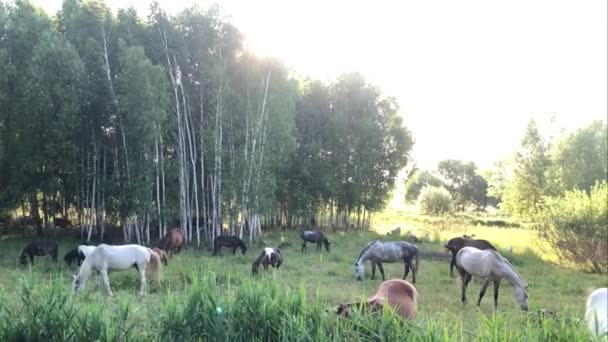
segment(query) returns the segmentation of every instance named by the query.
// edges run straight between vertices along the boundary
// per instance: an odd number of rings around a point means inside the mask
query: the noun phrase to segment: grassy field
[[[135,270],[110,274],[110,280],[115,296],[110,298],[102,291],[96,291],[94,282],[90,282],[83,294],[74,298],[70,297],[71,275],[78,271],[62,263],[54,264],[45,258],[38,259],[33,267],[16,267],[16,257],[26,241],[22,239],[7,239],[0,242],[0,315],[5,321],[0,327],[0,337],[11,338],[20,329],[35,329],[30,322],[38,320],[47,331],[70,330],[58,324],[71,314],[91,330],[85,337],[95,336],[99,339],[172,340],[194,339],[205,340],[294,340],[297,336],[305,340],[387,340],[406,337],[411,340],[563,340],[589,340],[583,320],[585,298],[591,289],[607,286],[607,276],[587,274],[561,268],[542,259],[542,255],[535,254],[535,239],[531,230],[464,225],[458,222],[428,221],[423,218],[418,222],[407,219],[401,228],[411,227],[420,232],[430,230],[436,241],[420,244],[423,251],[442,251],[441,242],[464,231],[490,240],[500,248],[510,245],[514,247],[513,254],[504,252],[529,284],[530,313],[521,312],[513,296],[513,289],[505,281],[501,287],[498,312],[493,310],[491,292],[487,293],[479,310],[475,305],[480,284],[473,280],[468,291],[469,304],[463,307],[459,298],[460,289],[457,279],[448,277],[449,261],[422,259],[416,286],[419,293],[419,316],[415,323],[407,328],[397,325],[389,312],[380,318],[362,316],[349,321],[335,318],[329,310],[336,304],[356,301],[375,292],[380,279],[357,282],[354,278],[354,261],[363,246],[374,239],[390,240],[386,235],[373,232],[353,232],[329,234],[332,248],[331,252],[316,253],[310,246],[307,254],[300,253],[300,241],[296,232],[273,232],[265,234],[264,241],[271,246],[286,240],[294,241],[294,246],[284,249],[284,264],[280,270],[263,271],[256,277],[251,277],[251,264],[262,248],[254,244],[245,255],[233,255],[226,249],[221,257],[212,257],[209,250],[190,248],[173,258],[163,272],[162,285],[151,284],[149,296],[142,298],[137,295],[139,280]],[[385,264],[386,278],[397,278],[403,275],[403,264]],[[60,301],[72,308],[52,309],[61,312],[46,322],[39,311],[48,310]],[[60,259],[78,241],[63,239],[60,248]],[[538,320],[541,308],[556,311],[556,319]],[[75,339],[75,334],[57,339]]]

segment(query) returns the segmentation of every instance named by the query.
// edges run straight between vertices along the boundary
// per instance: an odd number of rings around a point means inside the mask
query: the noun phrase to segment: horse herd
[[[376,266],[381,273],[383,281],[375,294],[366,301],[360,303],[340,304],[335,310],[336,314],[348,316],[353,307],[376,312],[387,306],[403,318],[411,320],[416,318],[418,298],[418,292],[414,286],[405,280],[411,270],[412,276],[412,283],[415,284],[420,264],[419,258],[420,252],[416,245],[405,241],[384,242],[377,240],[368,244],[363,248],[355,262],[355,278],[360,281],[365,277],[364,262],[369,261],[372,267],[371,279],[375,278]],[[134,268],[140,273],[140,295],[145,295],[147,291],[146,273],[150,273],[155,280],[160,281],[161,262],[167,265],[169,255],[179,253],[186,245],[185,231],[180,228],[173,228],[152,248],[133,244],[116,246],[103,244],[96,246],[79,245],[65,255],[64,260],[70,267],[75,260],[80,267],[78,274],[73,277],[72,292],[75,294],[85,287],[87,280],[94,274],[103,281],[109,295],[113,295],[109,282],[108,271],[121,271]],[[498,252],[489,241],[455,236],[443,246],[451,252],[450,271],[451,277],[455,266],[460,277],[461,291],[461,303],[466,304],[466,291],[469,283],[473,277],[480,278],[482,283],[477,302],[478,307],[489,284],[493,283],[494,295],[494,308],[497,309],[500,283],[503,278],[514,287],[515,298],[522,310],[528,311],[528,285],[510,262]],[[591,330],[597,335],[608,334],[608,288],[600,288],[593,292],[587,300],[586,319]],[[58,247],[56,241],[40,240],[28,244],[20,254],[19,259],[22,264],[33,263],[35,256],[51,255],[53,261],[57,261]],[[252,264],[252,274],[256,274],[261,264],[266,270],[270,266],[278,269],[284,261],[281,249],[291,245],[291,242],[285,242],[277,247],[265,247]],[[242,254],[246,254],[247,246],[239,237],[221,235],[214,240],[213,256],[221,255],[221,248],[231,249],[234,255],[239,248]],[[316,243],[316,250],[320,253],[323,245],[329,253],[331,244],[321,231],[304,230],[300,235],[302,242],[301,252],[305,254],[307,243]],[[404,262],[404,273],[402,279],[386,280],[382,262],[392,263],[397,262]]]

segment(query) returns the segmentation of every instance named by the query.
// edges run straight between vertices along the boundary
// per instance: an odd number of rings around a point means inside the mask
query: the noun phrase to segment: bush
[[[566,192],[564,196],[559,198],[551,198],[547,200],[548,206],[544,213],[544,220],[547,230],[542,234],[559,256],[563,263],[585,271],[607,273],[608,269],[608,260],[606,256],[608,252],[608,183],[604,182],[595,185],[589,194],[587,192],[578,190]]]
[[[439,187],[443,186],[442,180],[430,172],[426,171],[416,171],[412,176],[407,179],[405,188],[406,192],[405,197],[406,201],[411,202],[415,201],[419,196],[423,188],[428,186]]]
[[[438,215],[450,212],[453,207],[453,201],[449,193],[446,189],[437,187],[425,187],[421,192],[418,198],[418,203],[419,209],[422,214],[433,215]]]

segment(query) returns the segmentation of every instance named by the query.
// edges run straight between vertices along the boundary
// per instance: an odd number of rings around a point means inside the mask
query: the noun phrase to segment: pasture
[[[422,257],[416,285],[419,295],[417,321],[401,327],[389,311],[380,316],[358,315],[345,319],[336,317],[331,310],[338,304],[358,301],[375,292],[382,279],[377,272],[375,280],[368,279],[372,268],[366,263],[366,280],[357,283],[354,274],[354,262],[362,248],[373,239],[390,240],[395,238],[371,232],[348,232],[328,233],[332,251],[318,253],[311,247],[306,254],[300,252],[301,241],[297,232],[270,232],[263,237],[267,245],[275,246],[289,239],[294,245],[283,249],[284,263],[279,270],[260,271],[256,276],[251,276],[251,265],[265,246],[251,245],[245,255],[226,252],[220,257],[213,257],[211,250],[191,247],[170,259],[168,266],[163,268],[163,279],[160,285],[150,281],[148,297],[138,297],[139,278],[135,270],[111,273],[109,277],[115,297],[108,297],[103,289],[95,290],[95,281],[90,281],[84,291],[74,298],[70,292],[72,274],[77,273],[77,267],[70,268],[62,262],[63,255],[76,244],[77,240],[59,239],[59,264],[52,263],[49,257],[37,258],[33,267],[17,267],[17,257],[26,240],[15,238],[0,241],[0,336],[3,340],[21,337],[32,339],[89,340],[286,340],[389,340],[400,339],[432,341],[511,340],[590,340],[583,320],[585,300],[591,289],[606,286],[606,275],[592,275],[561,268],[545,261],[533,252],[535,248],[531,240],[518,238],[519,229],[503,228],[501,233],[515,237],[519,244],[512,254],[502,250],[509,241],[500,241],[482,233],[477,237],[489,239],[514,265],[529,285],[530,312],[522,312],[514,299],[512,287],[505,281],[501,287],[498,311],[494,311],[492,298],[488,291],[479,309],[475,306],[480,284],[474,279],[468,289],[468,303],[464,308],[460,302],[460,286],[457,278],[449,278],[449,259],[437,260]],[[440,233],[433,235],[442,239],[418,245],[425,252],[445,252],[441,243],[445,241]],[[403,263],[384,264],[387,280],[403,276]],[[538,312],[544,308],[556,314],[544,320]]]

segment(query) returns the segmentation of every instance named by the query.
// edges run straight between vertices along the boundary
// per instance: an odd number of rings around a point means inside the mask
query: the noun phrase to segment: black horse
[[[213,254],[214,256],[218,254],[221,255],[221,248],[224,247],[228,248],[232,248],[233,252],[233,256],[236,252],[236,248],[240,248],[243,255],[247,252],[247,247],[243,241],[237,236],[232,236],[222,235],[216,237],[214,241],[214,249]]]
[[[302,248],[302,252],[305,252],[307,248],[306,243],[309,242],[318,244],[316,248],[317,252],[321,251],[323,243],[328,253],[330,250],[330,243],[321,231],[315,231],[305,230],[300,235],[303,241]]]
[[[78,246],[77,246],[64,255],[64,260],[67,265],[71,267],[72,263],[76,261],[78,266],[80,266],[82,261],[85,259],[85,255],[79,250]]]
[[[32,265],[34,261],[34,256],[40,256],[51,255],[53,262],[57,262],[58,246],[55,241],[47,240],[38,240],[30,243],[24,248],[19,257],[20,263],[24,265],[27,264],[28,256]]]
[[[257,259],[253,262],[252,267],[252,274],[257,274],[258,270],[261,264],[266,271],[269,265],[277,269],[281,266],[282,262],[282,254],[279,248],[266,247],[262,252]]]

